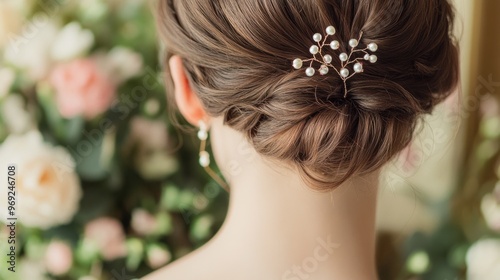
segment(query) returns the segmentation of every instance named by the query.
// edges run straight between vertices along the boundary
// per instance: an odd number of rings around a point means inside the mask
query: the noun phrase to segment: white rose
[[[14,94],[9,94],[5,99],[0,106],[0,115],[4,121],[9,131],[14,134],[20,134],[24,133],[30,129],[33,125],[32,119],[30,114],[25,108],[25,103],[22,97]]]
[[[496,239],[486,239],[476,242],[468,251],[466,257],[466,261],[468,269],[467,276],[467,280],[496,280],[500,279],[500,240]]]
[[[0,147],[0,170],[1,178],[5,178],[8,165],[12,164],[16,165],[16,184],[15,189],[16,203],[15,212],[19,222],[27,226],[45,229],[70,222],[77,210],[82,193],[78,176],[74,171],[74,163],[67,151],[60,147],[54,147],[43,142],[41,134],[37,131],[31,131],[21,136],[15,135],[10,135]],[[5,221],[7,213],[7,199],[1,199],[0,204],[0,218]],[[8,193],[5,188],[2,197]]]
[[[25,258],[20,261],[17,270],[16,268],[16,273],[20,273],[19,274],[18,278],[14,277],[14,279],[19,279],[42,280],[49,280],[49,279],[46,275],[46,270],[44,266],[42,261]]]
[[[23,2],[16,0],[4,0],[0,2],[0,49],[9,42],[10,38],[14,36],[14,34],[18,33],[21,27],[21,21],[22,17],[19,12],[19,8],[17,2]]]
[[[31,20],[16,37],[11,38],[6,47],[4,55],[5,61],[22,70],[25,71],[26,75],[33,81],[37,81],[46,77],[52,64],[49,54],[50,48],[59,29],[58,25],[48,19],[48,15],[44,14],[36,14],[33,18],[38,20]]]
[[[103,70],[107,73],[115,83],[119,84],[131,78],[136,76],[140,73],[143,68],[143,59],[140,54],[135,52],[128,48],[119,46],[114,48],[107,54],[98,61]]]
[[[76,2],[78,6],[77,12],[84,21],[94,22],[99,20],[106,16],[109,12],[110,2],[109,0],[88,0],[86,1],[78,1]],[[118,1],[123,2],[123,0]],[[122,5],[124,3],[119,3]]]
[[[500,189],[498,186],[495,194],[488,194],[483,197],[481,204],[481,210],[487,224],[491,229],[495,231],[500,232]]]
[[[4,98],[9,92],[10,89],[15,79],[15,72],[8,68],[0,68],[0,100]]]
[[[77,57],[85,53],[93,46],[94,42],[94,36],[91,31],[82,29],[79,23],[73,22],[66,25],[57,35],[53,43],[51,51],[51,56],[54,60],[59,61],[69,60]]]

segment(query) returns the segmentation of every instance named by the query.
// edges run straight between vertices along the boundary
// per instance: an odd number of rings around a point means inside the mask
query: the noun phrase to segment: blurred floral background
[[[11,280],[66,279],[97,280],[138,278],[188,253],[210,239],[224,221],[228,195],[198,167],[196,137],[174,125],[170,117],[174,112],[168,107],[158,56],[159,52],[151,2],[144,0],[95,0],[81,1],[59,0],[0,0],[0,169],[0,179],[4,181],[7,165],[15,164],[17,169],[16,214],[19,218],[16,230],[16,274],[7,270],[10,229],[3,224],[0,230],[1,279]],[[499,38],[493,36],[499,23],[494,14],[500,10],[498,1],[456,1],[460,21],[458,35],[462,43],[463,88],[425,121],[417,138],[396,162],[389,165],[382,179],[379,214],[378,266],[381,279],[500,279],[500,73]],[[1,182],[0,217],[4,223],[8,215],[5,182]]]
[[[202,169],[197,166],[195,137],[179,137],[179,130],[170,124],[158,57],[156,34],[150,3],[139,0],[113,1],[36,1],[0,0],[0,161],[6,173],[7,164],[15,163],[17,167],[17,213],[20,223],[16,229],[18,262],[16,274],[8,271],[5,265],[8,228],[1,226],[2,254],[0,279],[128,279],[139,277],[180,257],[206,241],[221,224],[225,213],[227,197],[215,183],[210,182]],[[0,217],[5,218],[7,207],[6,191],[2,193]]]

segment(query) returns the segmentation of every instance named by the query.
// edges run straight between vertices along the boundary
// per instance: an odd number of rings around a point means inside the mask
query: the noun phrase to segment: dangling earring
[[[206,147],[208,136],[208,127],[204,121],[199,121],[199,130],[197,134],[198,137],[201,142],[200,144],[199,159],[199,163],[212,178],[224,189],[229,192],[229,188],[226,182],[219,176],[210,167],[210,154],[206,151]]]

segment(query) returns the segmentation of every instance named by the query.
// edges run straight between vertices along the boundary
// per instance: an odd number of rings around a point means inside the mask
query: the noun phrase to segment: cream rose
[[[74,163],[67,151],[59,147],[54,147],[43,142],[41,134],[37,131],[31,131],[23,135],[10,135],[4,143],[0,145],[0,169],[5,175],[8,165],[16,165],[16,213],[19,222],[27,226],[45,229],[70,222],[77,210],[82,193],[79,180],[74,170]],[[7,200],[1,199],[0,204],[0,209],[7,209]],[[4,221],[7,215],[6,211],[0,211],[0,218]]]
[[[0,48],[1,48],[10,41],[9,40],[17,34],[21,28],[21,17],[17,3],[15,3],[19,1],[15,1],[9,0],[11,1],[0,1]]]
[[[500,266],[497,264],[500,264],[500,239],[485,239],[477,242],[469,249],[466,256],[467,270],[468,280],[495,280],[500,279]]]
[[[481,205],[481,210],[484,217],[488,226],[493,230],[500,233],[500,184],[497,185],[493,193],[485,195],[482,200]]]

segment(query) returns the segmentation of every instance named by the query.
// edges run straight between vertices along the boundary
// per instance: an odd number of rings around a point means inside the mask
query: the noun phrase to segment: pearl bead
[[[315,45],[314,45],[310,47],[310,53],[314,55],[318,53],[319,51],[319,47]]]
[[[201,151],[199,156],[199,164],[203,167],[208,167],[210,164],[210,157],[207,151]]]
[[[298,59],[298,58],[293,61],[293,66],[295,69],[299,69],[302,68],[303,64],[303,63],[302,59]]]
[[[347,78],[348,77],[350,73],[348,69],[344,68],[343,67],[340,71],[340,75],[344,78]]]
[[[356,63],[353,68],[355,69],[353,70],[357,73],[359,73],[363,72],[363,65],[360,63]]]
[[[329,70],[329,69],[326,65],[322,65],[319,70],[319,72],[321,75],[325,75],[328,74]]]
[[[339,56],[340,60],[344,62],[348,60],[348,55],[345,53],[341,53]]]
[[[335,50],[339,49],[340,45],[339,41],[335,40],[331,42],[330,45],[331,49]]]
[[[349,44],[352,48],[357,47],[359,43],[358,40],[354,39],[351,39],[349,42]]]
[[[324,62],[328,64],[329,64],[331,63],[333,59],[331,55],[326,55],[322,58],[324,58]]]
[[[197,137],[200,138],[198,139],[202,141],[207,140],[208,136],[208,132],[206,130],[200,129],[197,134]]]
[[[373,52],[376,52],[378,49],[378,45],[375,43],[371,43],[368,45],[368,49]]]
[[[320,42],[322,39],[322,35],[318,33],[316,33],[315,35],[314,33],[313,40],[316,42]]]
[[[307,76],[311,77],[314,76],[315,72],[315,69],[311,67],[308,67],[305,72]]]
[[[368,60],[366,61],[370,60],[370,55],[369,54],[365,54],[364,59],[364,60]]]
[[[375,55],[370,55],[370,58],[369,59],[371,63],[376,63],[378,59],[379,58]]]
[[[326,33],[329,35],[334,35],[336,32],[335,28],[332,26],[328,26],[326,29]]]

